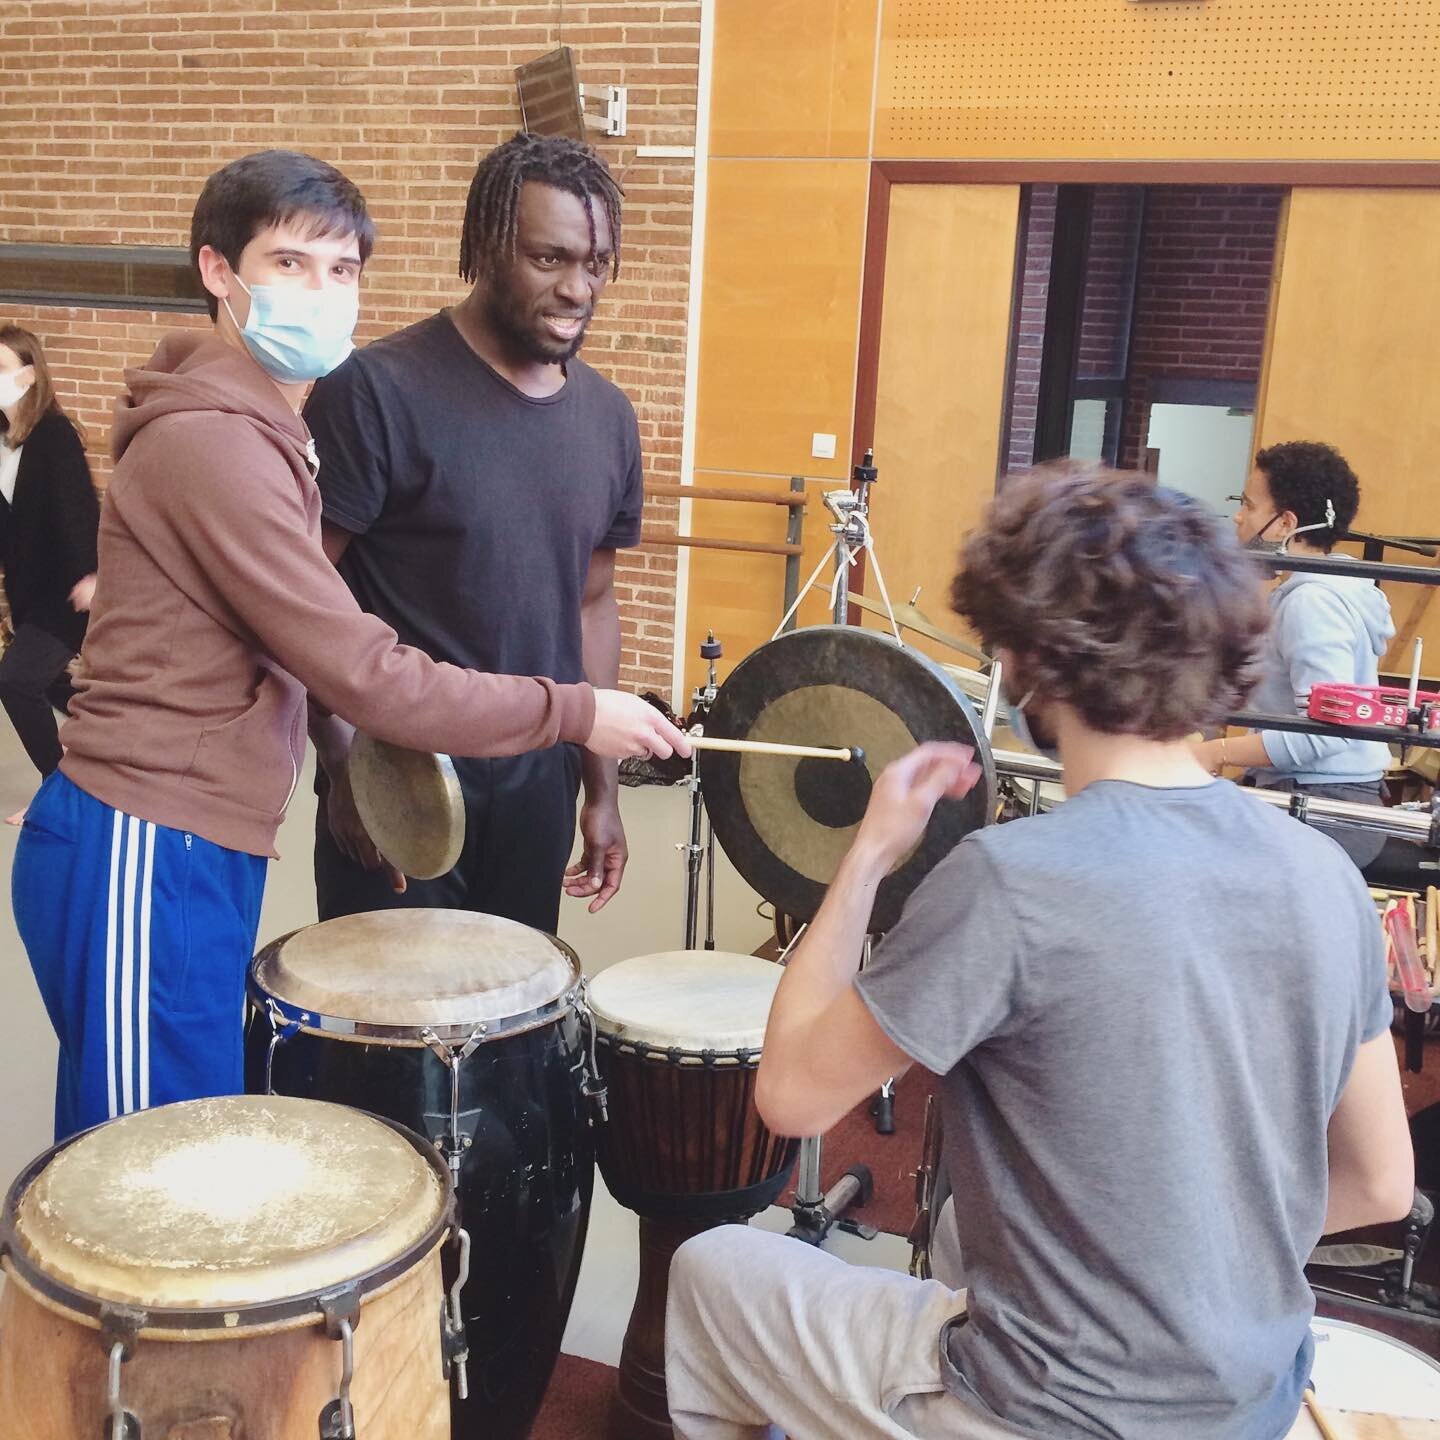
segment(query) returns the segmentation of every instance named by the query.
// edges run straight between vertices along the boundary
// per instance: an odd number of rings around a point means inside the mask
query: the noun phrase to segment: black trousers
[[[68,644],[35,625],[21,623],[0,660],[0,701],[28,756],[43,778],[59,767],[63,752],[59,739],[55,710],[66,711],[74,690],[67,668],[75,653]]]
[[[493,914],[551,933],[557,932],[564,872],[573,850],[581,764],[579,749],[568,744],[520,756],[500,759],[455,759],[455,765],[466,807],[466,835],[460,859],[452,871],[434,880],[410,880],[404,895],[395,895],[382,871],[368,872],[340,852],[330,833],[326,813],[327,781],[320,770],[314,863],[319,917],[322,921],[350,914],[393,908],[453,908]]]

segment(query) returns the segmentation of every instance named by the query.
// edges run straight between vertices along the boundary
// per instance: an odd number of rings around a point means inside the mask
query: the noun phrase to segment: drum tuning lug
[[[338,1396],[325,1406],[319,1418],[319,1440],[355,1440],[354,1412],[350,1396],[354,1373],[354,1355],[353,1334],[360,1317],[360,1297],[357,1285],[352,1284],[319,1297],[319,1306],[324,1317],[327,1337],[340,1342],[342,1349],[342,1370]]]
[[[124,1407],[122,1395],[122,1366],[133,1351],[134,1335],[117,1335],[110,1346],[107,1369],[107,1414],[102,1433],[105,1440],[141,1440],[141,1427],[138,1418]],[[112,1327],[108,1333],[115,1334]]]
[[[106,1418],[102,1433],[106,1440],[141,1440],[141,1427],[138,1418],[124,1407],[122,1395],[122,1366],[133,1356],[138,1336],[147,1318],[145,1312],[131,1308],[106,1305],[100,1312],[100,1339],[108,1353],[106,1403]]]
[[[458,1226],[453,1234],[457,1249],[457,1276],[442,1304],[442,1354],[446,1374],[454,1377],[456,1399],[462,1401],[468,1400],[468,1341],[464,1320],[461,1295],[470,1273],[471,1240],[468,1231]]]

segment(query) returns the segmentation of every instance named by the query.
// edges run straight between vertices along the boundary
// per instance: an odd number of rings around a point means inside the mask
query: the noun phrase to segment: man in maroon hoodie
[[[209,179],[193,213],[191,245],[215,328],[168,335],[146,367],[129,371],[111,439],[116,463],[100,525],[99,574],[79,693],[61,737],[68,753],[29,807],[12,877],[16,921],[60,1044],[56,1137],[147,1105],[242,1090],[243,977],[254,948],[265,869],[304,757],[307,691],[317,705],[384,740],[464,755],[513,755],[572,741],[608,757],[689,750],[681,734],[635,697],[582,684],[488,674],[434,661],[359,607],[321,549],[316,449],[298,412],[307,385],[348,356],[373,229],[362,195],[339,171],[308,156],[273,150],[234,161]]]

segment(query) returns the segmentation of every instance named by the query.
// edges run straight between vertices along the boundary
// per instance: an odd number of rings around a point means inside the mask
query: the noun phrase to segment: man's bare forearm
[[[355,728],[339,717],[321,710],[311,701],[308,711],[308,732],[316,750],[318,762],[331,779],[347,763]]]
[[[621,642],[621,627],[617,601],[612,586],[607,586],[604,593],[586,602],[581,613],[582,657],[586,679],[597,688],[618,689]],[[582,775],[587,800],[591,803],[614,800],[618,794],[618,765],[616,761],[597,756],[585,749],[582,753]]]
[[[816,915],[791,954],[772,1008],[766,1038],[766,1056],[782,1054],[789,1036],[804,1032],[852,982],[857,974],[878,885],[889,870],[885,860],[859,840],[842,862]]]

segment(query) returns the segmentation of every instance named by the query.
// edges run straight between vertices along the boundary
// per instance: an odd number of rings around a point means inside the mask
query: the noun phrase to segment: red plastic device
[[[1408,691],[1396,688],[1324,683],[1312,687],[1306,712],[1311,719],[1355,726],[1405,728],[1412,722]],[[1440,692],[1417,692],[1416,702],[1422,730],[1440,732]]]

